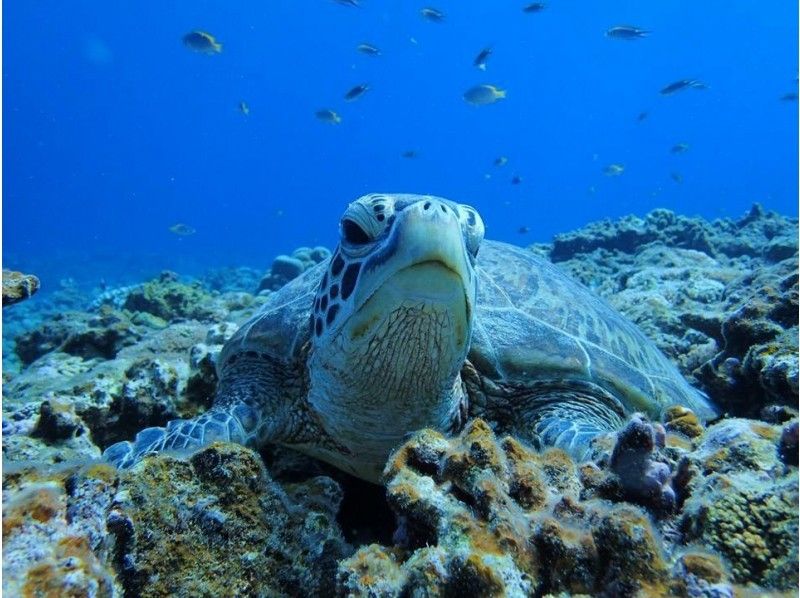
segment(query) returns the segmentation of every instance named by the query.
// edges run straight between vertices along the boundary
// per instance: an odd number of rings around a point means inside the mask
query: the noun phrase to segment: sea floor
[[[103,449],[146,428],[207,410],[216,384],[215,361],[223,344],[273,291],[331,254],[324,248],[302,248],[276,259],[267,273],[248,268],[221,269],[190,279],[171,272],[129,286],[88,291],[69,285],[3,309],[3,592],[9,596],[194,596],[677,595],[681,596],[796,595],[798,579],[798,221],[755,207],[740,219],[709,221],[657,210],[644,217],[599,222],[529,248],[560,266],[642,328],[690,382],[708,394],[723,415],[714,422],[702,422],[686,408],[669,409],[658,423],[634,415],[620,434],[599,440],[599,458],[577,464],[559,450],[538,453],[511,437],[500,437],[482,420],[473,420],[455,438],[424,430],[410,438],[388,462],[383,487],[370,485],[287,449],[267,447],[260,453],[222,442],[187,455],[158,455],[122,473],[99,461]]]

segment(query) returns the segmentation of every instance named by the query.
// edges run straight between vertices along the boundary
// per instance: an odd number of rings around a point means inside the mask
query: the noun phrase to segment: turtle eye
[[[469,252],[476,258],[480,245],[484,237],[484,225],[482,220],[476,211],[472,207],[461,205],[459,208],[459,218],[460,218],[466,246]]]
[[[370,242],[371,238],[363,228],[354,221],[348,218],[347,218],[342,221],[341,228],[343,238],[349,243],[356,245],[362,245]]]

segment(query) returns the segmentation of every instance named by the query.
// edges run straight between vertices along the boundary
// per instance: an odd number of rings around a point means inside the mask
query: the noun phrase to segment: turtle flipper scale
[[[568,419],[557,413],[552,413],[538,418],[533,427],[534,437],[539,448],[550,447],[555,447],[563,449],[579,462],[589,458],[591,451],[591,441],[599,435],[611,431],[608,426],[601,426],[597,422],[578,419]]]
[[[119,442],[108,447],[103,454],[103,459],[121,469],[125,469],[131,467],[147,455],[165,451],[175,451],[196,449],[214,441],[224,441],[248,444],[252,437],[246,433],[246,429],[242,422],[253,416],[248,406],[240,405],[236,409],[230,410],[213,409],[195,418],[187,420],[174,420],[169,422],[166,427],[150,427],[139,432],[134,440]]]

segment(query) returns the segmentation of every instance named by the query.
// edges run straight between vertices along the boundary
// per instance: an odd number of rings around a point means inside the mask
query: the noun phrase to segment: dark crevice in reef
[[[282,484],[290,484],[299,483],[316,476],[326,476],[336,481],[342,490],[343,496],[337,517],[337,521],[347,542],[357,547],[373,543],[391,544],[393,535],[397,527],[395,516],[388,504],[384,487],[364,481],[323,462],[287,448],[269,445],[261,449],[261,455],[270,474],[274,479]]]
[[[391,544],[393,533],[396,527],[395,517],[388,504],[384,487],[364,481],[344,473],[331,471],[330,474],[341,486],[344,496],[337,518],[338,522],[347,541],[356,546],[366,545],[372,543]]]

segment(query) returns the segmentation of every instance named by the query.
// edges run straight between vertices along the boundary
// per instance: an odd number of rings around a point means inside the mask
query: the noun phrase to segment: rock
[[[798,535],[798,480],[796,467],[787,468],[780,458],[782,431],[776,426],[743,419],[734,419],[721,422],[709,428],[697,450],[688,456],[688,460],[695,469],[695,475],[689,485],[691,493],[682,510],[680,524],[685,542],[695,542],[715,550],[729,562],[733,579],[740,583],[752,583],[771,588],[785,590],[797,587]]]
[[[552,246],[536,246],[535,251],[548,251],[549,258],[605,298],[639,326],[677,364],[686,377],[698,384],[722,410],[737,416],[755,416],[767,404],[795,405],[798,392],[798,296],[797,221],[755,207],[739,221],[725,219],[712,222],[676,215],[666,210],[655,210],[644,218],[628,217],[615,222],[603,221],[555,238]]]
[[[304,270],[303,262],[299,259],[283,255],[279,255],[274,259],[271,269],[272,275],[288,280],[292,280],[301,274]]]
[[[62,469],[38,470],[29,467],[23,469],[4,467],[3,500],[3,593],[9,596],[70,596],[111,597],[122,596],[122,589],[108,560],[109,540],[105,530],[103,513],[107,509],[116,490],[116,473],[106,466],[71,466]]]
[[[304,499],[296,502],[270,478],[257,454],[240,446],[217,443],[197,452],[185,461],[162,455],[147,459],[121,475],[120,488],[108,514],[108,527],[115,540],[116,549],[113,559],[126,593],[147,596],[185,595],[198,596],[241,595],[332,595],[337,562],[353,551],[343,540],[335,518],[341,496],[335,483],[327,479],[313,479],[306,483],[302,492],[296,485],[291,496]]]
[[[273,262],[270,272],[263,278],[259,284],[257,292],[268,290],[273,291],[278,289],[310,268],[330,257],[330,251],[324,247],[309,248],[305,247],[300,247],[293,252],[291,256],[283,255],[277,256]]]
[[[2,274],[2,303],[3,307],[17,303],[29,298],[35,294],[39,289],[40,283],[39,279],[33,275],[27,275],[20,272],[3,269]]]
[[[131,291],[128,295],[123,305],[125,309],[135,312],[146,312],[170,322],[185,319],[209,320],[215,314],[213,298],[205,291],[199,283],[189,285],[179,282],[177,275],[170,272],[163,272],[159,278],[149,282]]]
[[[695,579],[686,579],[687,555],[681,567],[669,558],[661,537],[646,512],[628,503],[615,504],[595,497],[583,500],[584,489],[574,462],[560,449],[537,453],[512,438],[496,439],[486,423],[474,419],[457,438],[448,439],[433,430],[420,431],[391,456],[385,471],[387,498],[398,519],[394,546],[366,545],[338,565],[337,588],[339,595],[423,596],[440,595],[553,595],[566,594],[615,595],[667,595],[671,588],[716,584],[717,589],[732,591],[723,568],[694,566]]]

